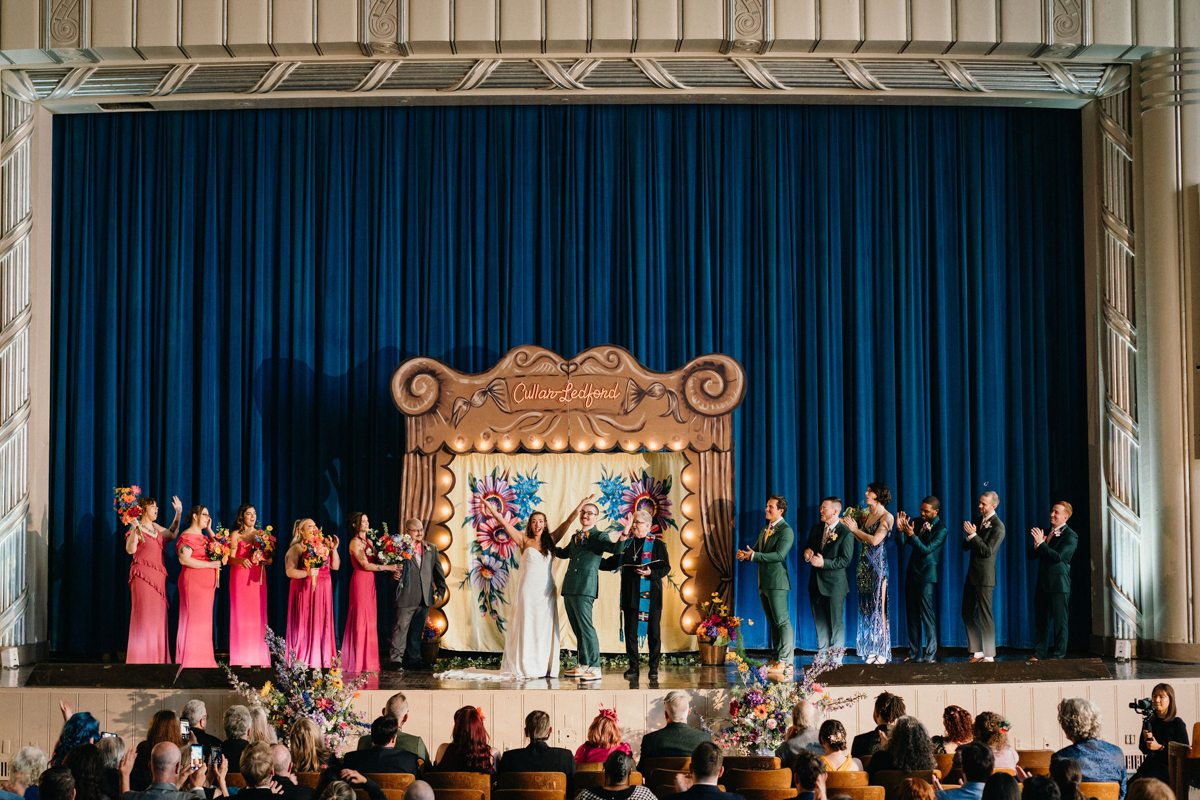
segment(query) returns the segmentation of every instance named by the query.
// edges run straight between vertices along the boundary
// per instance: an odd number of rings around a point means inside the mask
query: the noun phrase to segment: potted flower
[[[425,623],[422,635],[422,642],[421,646],[423,663],[432,665],[436,662],[440,648],[441,631],[436,623],[431,617],[427,617]]]
[[[710,600],[700,606],[701,620],[697,627],[696,632],[701,662],[706,666],[723,665],[726,659],[728,645],[740,636],[741,618],[729,614],[729,609],[715,591]]]

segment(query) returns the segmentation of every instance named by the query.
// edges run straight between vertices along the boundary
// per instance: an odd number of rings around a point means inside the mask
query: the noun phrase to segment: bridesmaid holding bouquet
[[[337,536],[325,537],[312,519],[302,519],[295,523],[291,542],[285,558],[286,575],[291,581],[286,636],[287,647],[302,661],[310,667],[329,668],[336,655],[331,572],[340,568]]]
[[[399,573],[399,566],[395,564],[388,565],[377,563],[379,559],[369,538],[369,519],[364,512],[353,512],[349,518],[348,529],[354,535],[348,544],[353,566],[348,616],[343,638],[341,656],[341,667],[347,672],[358,673],[380,670],[379,646],[377,628],[377,599],[375,574],[379,572]]]
[[[267,625],[267,588],[265,584],[265,568],[273,563],[274,541],[270,526],[265,530],[256,530],[257,514],[253,505],[243,504],[237,511],[230,543],[234,553],[230,557],[230,665],[235,666],[270,666],[270,655],[264,638]]]
[[[176,659],[183,667],[216,668],[213,641],[213,605],[223,558],[211,526],[211,517],[206,506],[195,506],[188,513],[189,526],[179,537],[177,552],[182,569],[179,580],[180,604],[176,651]]]
[[[156,523],[158,508],[155,498],[143,497],[130,504],[129,527],[125,539],[125,550],[133,557],[128,580],[132,599],[126,659],[127,664],[171,663],[168,636],[168,621],[167,576],[163,555],[165,543],[173,540],[177,537],[182,505],[177,497],[171,498],[176,517],[168,529]],[[138,487],[132,487],[134,496]]]

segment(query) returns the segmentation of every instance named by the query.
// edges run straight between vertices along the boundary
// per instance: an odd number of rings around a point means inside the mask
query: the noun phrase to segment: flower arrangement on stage
[[[442,633],[432,619],[427,616],[422,633],[422,641],[429,642],[435,641],[439,639]]]
[[[476,538],[470,543],[470,563],[460,588],[470,583],[475,592],[480,615],[493,620],[499,632],[504,634],[507,621],[501,608],[508,603],[503,596],[511,571],[518,564],[519,550],[512,538],[501,524],[484,512],[484,503],[490,504],[495,511],[515,527],[522,529],[535,507],[541,505],[540,488],[546,483],[538,478],[536,469],[527,475],[513,475],[496,467],[490,474],[479,477],[467,475],[470,494],[469,506],[462,527],[472,526]]]
[[[300,562],[305,570],[318,569],[325,567],[328,562],[330,554],[330,541],[323,533],[322,529],[317,530],[303,535],[301,541]],[[311,576],[312,584],[315,588],[317,576]]]
[[[406,532],[393,535],[389,533],[388,527],[385,522],[381,533],[375,529],[368,529],[367,536],[369,555],[377,564],[386,565],[393,565],[400,564],[414,557],[416,549],[415,543],[411,535]]]
[[[728,607],[720,598],[719,593],[714,592],[709,600],[698,608],[702,618],[696,630],[696,634],[701,637],[712,640],[714,645],[718,647],[729,645],[731,641],[736,641],[741,634],[740,630],[741,618],[730,615]],[[752,625],[753,621],[749,619],[748,623]]]
[[[712,736],[712,741],[728,754],[747,755],[771,755],[783,744],[794,706],[802,700],[809,699],[823,712],[828,713],[851,706],[866,696],[862,693],[849,697],[830,697],[823,686],[815,680],[822,674],[837,667],[844,650],[837,647],[820,654],[804,670],[799,681],[772,681],[768,679],[766,666],[750,663],[743,650],[728,657],[736,666],[737,681],[730,693],[729,719],[702,719],[701,727]]]
[[[141,488],[135,485],[128,487],[118,487],[114,489],[114,498],[113,505],[122,523],[126,525],[131,524],[139,518],[142,510],[136,501],[141,493]]]
[[[261,706],[265,711],[272,726],[280,733],[286,733],[299,718],[311,718],[322,731],[326,746],[339,756],[348,736],[368,732],[370,727],[362,714],[352,711],[353,701],[373,673],[364,673],[351,680],[343,679],[338,655],[328,670],[310,667],[298,658],[281,637],[268,627],[265,632],[265,639],[274,661],[276,672],[276,683],[268,681],[258,690],[238,678],[227,663],[221,664],[234,688],[249,704]]]

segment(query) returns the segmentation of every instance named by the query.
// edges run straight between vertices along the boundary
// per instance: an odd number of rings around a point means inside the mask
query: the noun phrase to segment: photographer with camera
[[[1174,690],[1169,684],[1162,683],[1155,685],[1150,698],[1136,701],[1129,705],[1143,715],[1143,726],[1139,746],[1145,757],[1134,778],[1155,778],[1165,783],[1169,781],[1168,766],[1168,743],[1175,742],[1187,745],[1189,741],[1187,726],[1176,714],[1176,702]]]

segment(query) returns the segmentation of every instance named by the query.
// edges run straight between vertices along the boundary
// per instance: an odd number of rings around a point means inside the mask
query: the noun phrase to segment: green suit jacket
[[[910,537],[902,532],[897,532],[905,544],[912,547],[913,552],[909,559],[906,574],[906,582],[913,583],[934,584],[938,582],[938,568],[944,545],[948,537],[948,531],[939,514],[930,524],[922,518],[913,519],[914,535]]]
[[[767,528],[762,529],[754,546],[753,562],[759,565],[758,572],[758,586],[760,591],[789,590],[791,586],[786,561],[787,555],[794,543],[794,531],[782,518],[775,527],[774,533],[764,541]]]
[[[836,525],[834,531],[836,537],[821,547],[826,524],[819,522],[810,529],[805,548],[822,555],[825,561],[820,568],[812,567],[810,573],[809,592],[817,591],[824,596],[843,596],[849,593],[849,586],[846,570],[851,563],[854,547],[854,537],[848,528],[839,521]]]
[[[563,580],[561,590],[561,595],[576,595],[594,598],[598,596],[598,573],[602,559],[605,554],[622,552],[624,542],[618,541],[611,541],[608,534],[600,532],[596,527],[586,531],[587,537],[581,542],[577,542],[574,533],[564,547],[555,547],[555,556],[569,559],[569,565]]]
[[[1042,545],[1029,548],[1029,560],[1039,560],[1036,589],[1048,593],[1070,593],[1070,561],[1078,545],[1078,535],[1065,524],[1059,535],[1047,539]]]

